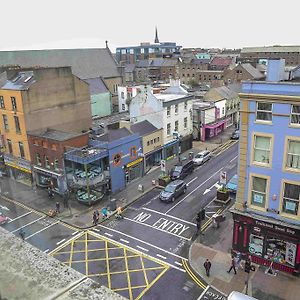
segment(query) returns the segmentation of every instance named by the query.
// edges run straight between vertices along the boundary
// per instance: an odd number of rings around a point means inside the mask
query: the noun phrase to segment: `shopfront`
[[[218,135],[226,129],[226,120],[223,120],[213,124],[205,125],[202,129],[201,141],[205,141],[205,140],[213,137]]]
[[[299,274],[300,270],[300,231],[296,227],[288,227],[278,222],[274,221],[274,223],[263,221],[240,215],[234,214],[233,248],[233,250],[238,251],[244,254],[250,254],[252,258],[253,262],[263,265],[269,265],[273,262],[273,268],[286,272]]]
[[[169,160],[175,157],[178,153],[178,140],[173,140],[173,141],[165,145],[164,144],[163,151],[163,155],[165,160]]]
[[[125,166],[125,175],[126,183],[128,183],[142,176],[143,164],[143,158],[141,157],[136,160],[129,163]]]
[[[146,173],[154,166],[160,165],[160,161],[162,160],[162,149],[161,147],[158,149],[156,149],[152,151],[145,154],[145,168],[144,172]]]
[[[22,159],[12,157],[5,154],[4,157],[4,161],[6,166],[7,172],[9,176],[17,181],[30,186],[32,185],[32,175],[31,166],[30,162],[27,161]]]

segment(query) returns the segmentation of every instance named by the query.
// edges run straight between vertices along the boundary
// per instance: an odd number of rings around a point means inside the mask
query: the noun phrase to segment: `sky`
[[[295,0],[276,1],[266,0],[253,0],[249,1],[233,0],[216,0],[212,1],[194,0],[185,1],[173,0],[152,0],[148,1],[136,0],[86,0],[82,1],[74,0],[17,0],[11,1],[5,0],[1,4],[1,19],[0,50],[44,49],[67,48],[104,48],[106,39],[112,52],[115,52],[116,47],[138,45],[142,42],[154,42],[155,25],[158,29],[159,41],[164,42],[172,41],[185,48],[192,47],[202,47],[237,48],[251,46],[286,45],[300,45],[299,22],[299,1]]]

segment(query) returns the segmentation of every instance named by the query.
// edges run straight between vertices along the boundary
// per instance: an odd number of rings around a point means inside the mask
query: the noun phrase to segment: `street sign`
[[[225,171],[221,171],[220,174],[220,184],[224,184],[224,186],[227,182],[227,173]]]
[[[207,287],[203,292],[198,299],[199,300],[225,300],[228,298],[225,296],[220,292],[209,286],[207,286]]]
[[[166,172],[166,160],[161,160],[161,165],[160,163],[161,169],[161,171]]]

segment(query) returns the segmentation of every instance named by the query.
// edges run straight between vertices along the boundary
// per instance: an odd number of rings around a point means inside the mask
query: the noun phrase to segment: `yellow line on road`
[[[105,241],[106,253],[106,268],[107,272],[108,284],[108,288],[111,289],[111,284],[110,271],[109,258],[108,247],[108,243],[109,242]]]
[[[149,284],[145,268],[143,260],[143,258],[144,257],[140,256],[141,263],[143,271],[145,281],[147,288],[149,285]],[[164,268],[163,266],[162,268]]]
[[[128,262],[127,257],[126,250],[127,249],[123,248],[125,261],[125,265],[127,276],[127,280],[128,284],[126,285],[128,285],[129,295],[130,300],[134,299],[133,298],[132,290],[131,287],[131,283],[129,271]]]
[[[127,288],[123,288],[111,289],[116,292],[118,291],[121,291],[128,290],[128,286]],[[132,289],[145,288],[147,287],[143,285],[144,286],[136,286],[132,287]]]
[[[74,247],[74,240],[72,240],[71,245],[70,257],[69,262],[69,267],[71,267],[72,263],[73,253],[74,249],[73,251]]]
[[[194,281],[194,282],[202,288],[204,289],[208,286],[206,284],[201,282],[200,280],[193,272],[189,267],[186,261],[184,260],[182,260],[182,264],[184,268],[186,271]]]

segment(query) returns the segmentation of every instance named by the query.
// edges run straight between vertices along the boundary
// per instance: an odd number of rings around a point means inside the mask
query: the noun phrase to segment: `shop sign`
[[[53,172],[46,170],[44,170],[35,166],[34,167],[35,171],[44,175],[56,178],[60,176],[61,176],[61,174],[57,174]]]
[[[296,236],[296,230],[292,229],[293,228],[284,227],[277,225],[269,223],[266,223],[261,221],[255,220],[255,224],[258,226],[265,228],[274,230],[282,233],[286,233],[294,236],[295,234]]]
[[[10,157],[5,155],[4,157],[4,161],[6,165],[7,165],[25,172],[31,173],[31,164],[25,160],[17,159],[13,157]]]
[[[143,158],[140,158],[132,162],[128,163],[126,167],[129,168],[143,161]]]

